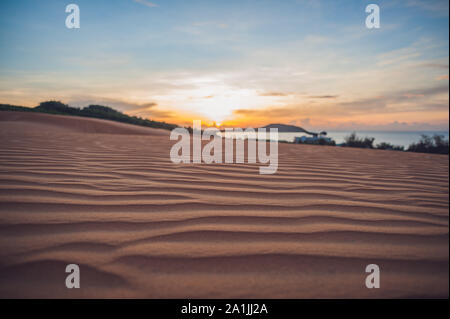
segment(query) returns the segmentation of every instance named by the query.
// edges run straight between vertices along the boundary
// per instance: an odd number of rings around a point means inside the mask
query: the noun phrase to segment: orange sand
[[[258,175],[259,164],[176,165],[171,162],[169,132],[94,119],[16,112],[0,112],[0,297],[58,297],[229,298],[302,298],[449,297],[449,203],[448,156],[333,147],[279,144],[279,171],[274,175]],[[365,266],[373,262],[381,267],[381,289],[365,288]],[[81,289],[65,288],[65,265],[75,263],[81,267]]]

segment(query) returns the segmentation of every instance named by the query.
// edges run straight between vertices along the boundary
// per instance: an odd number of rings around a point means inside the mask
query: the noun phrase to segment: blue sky
[[[362,1],[287,0],[283,1],[152,1],[143,0],[44,1],[7,0],[0,3],[0,103],[34,106],[43,100],[56,99],[78,106],[96,103],[109,105],[131,114],[180,123],[188,122],[195,118],[240,126],[265,124],[273,120],[315,128],[352,129],[448,129],[448,78],[449,34],[448,1],[418,0]],[[365,6],[370,3],[379,4],[381,12],[381,29],[365,28]],[[70,3],[78,4],[81,14],[81,29],[65,28],[65,6]]]

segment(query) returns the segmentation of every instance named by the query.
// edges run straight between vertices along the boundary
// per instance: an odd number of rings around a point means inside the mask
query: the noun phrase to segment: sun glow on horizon
[[[194,78],[186,79],[181,83],[189,87],[176,90],[165,96],[154,96],[164,105],[170,105],[172,109],[180,110],[185,113],[189,113],[193,110],[198,114],[202,116],[209,121],[217,123],[223,123],[233,118],[233,112],[242,109],[258,109],[270,106],[282,106],[283,104],[279,97],[272,97],[262,96],[260,90],[251,88],[237,87],[227,84],[219,78]]]

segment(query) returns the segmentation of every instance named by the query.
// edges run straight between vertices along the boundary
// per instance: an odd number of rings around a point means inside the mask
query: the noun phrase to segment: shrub
[[[295,138],[293,143],[299,144],[318,145],[336,146],[335,140],[327,138],[322,138],[312,139],[312,138],[305,140],[302,141],[300,138]]]
[[[45,102],[41,102],[35,109],[35,110],[47,113],[61,114],[78,115],[80,114],[80,109],[71,107],[59,101],[47,101]]]
[[[379,144],[377,144],[376,148],[379,149],[387,150],[404,151],[404,147],[402,146],[393,145],[389,143],[383,142]]]
[[[0,104],[0,111],[18,111],[29,112],[33,112],[34,110],[34,108],[18,106],[16,106],[8,104]]]
[[[375,138],[368,137],[362,138],[358,137],[354,131],[353,133],[346,137],[345,138],[345,143],[343,143],[343,146],[351,147],[366,148],[373,148],[373,143],[375,139]]]
[[[449,154],[449,141],[444,139],[444,136],[440,135],[435,135],[431,137],[423,134],[419,142],[411,144],[408,148],[408,151],[412,152],[429,153],[445,154]]]

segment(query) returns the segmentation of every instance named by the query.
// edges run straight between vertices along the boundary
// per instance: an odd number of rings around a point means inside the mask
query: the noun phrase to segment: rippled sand
[[[171,162],[169,132],[94,119],[14,112],[0,112],[0,297],[132,297],[155,298],[294,298],[449,297],[449,205],[448,156],[346,148],[279,144],[279,167],[276,175],[258,175],[259,164],[176,165]],[[81,271],[81,288],[68,290],[65,286],[65,266],[71,263],[79,264]],[[381,289],[365,288],[365,266],[374,263],[381,267]]]

